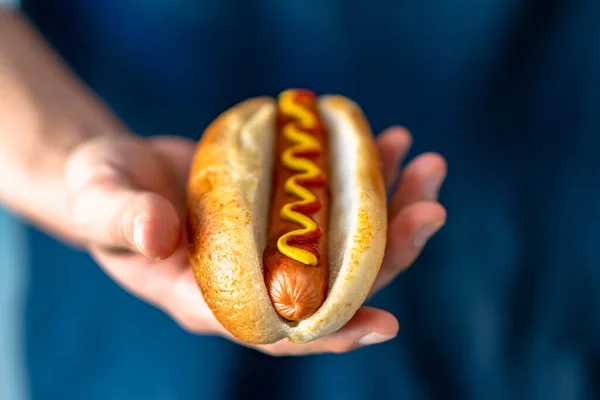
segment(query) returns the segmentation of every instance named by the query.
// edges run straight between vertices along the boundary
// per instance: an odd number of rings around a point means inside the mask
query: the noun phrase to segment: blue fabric
[[[198,138],[203,128],[219,112],[246,97],[261,94],[273,95],[291,85],[348,95],[363,105],[375,131],[400,122],[415,132],[413,154],[436,150],[448,159],[450,170],[441,198],[449,213],[448,224],[433,240],[415,266],[371,302],[398,315],[402,328],[397,340],[342,356],[273,359],[214,338],[196,337],[183,332],[168,317],[128,295],[102,274],[88,257],[66,248],[31,228],[31,277],[27,316],[27,341],[29,376],[34,399],[231,399],[235,398],[290,399],[451,398],[470,399],[573,399],[600,398],[600,272],[596,247],[600,237],[600,167],[596,153],[600,143],[600,3],[596,0],[381,1],[377,0],[197,1],[27,0],[23,6],[42,31],[83,79],[106,100],[130,127],[141,134],[167,133]]]

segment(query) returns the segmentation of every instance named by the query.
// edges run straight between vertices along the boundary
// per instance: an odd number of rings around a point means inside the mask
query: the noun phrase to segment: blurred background
[[[13,400],[21,400],[26,398],[26,386],[24,358],[24,330],[24,306],[26,298],[26,283],[28,267],[25,261],[26,251],[24,229],[14,218],[11,214],[0,208],[0,399]]]
[[[41,399],[179,399],[217,398],[384,399],[473,399],[594,400],[600,398],[600,162],[600,0],[378,0],[216,1],[28,0],[22,4],[33,21],[84,81],[114,109],[130,129],[144,135],[171,133],[198,139],[201,131],[220,111],[244,98],[260,94],[275,95],[285,87],[300,86],[347,95],[362,104],[376,133],[391,124],[405,124],[416,136],[409,158],[425,151],[439,151],[448,161],[450,171],[439,200],[448,208],[448,222],[414,265],[370,303],[396,314],[402,327],[396,340],[343,356],[273,359],[221,340],[186,334],[167,316],[123,291],[84,254],[71,250],[35,229],[0,213],[0,400],[17,400],[31,390]]]

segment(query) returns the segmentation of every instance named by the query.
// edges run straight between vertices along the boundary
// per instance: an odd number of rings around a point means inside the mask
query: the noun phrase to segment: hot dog
[[[271,343],[286,338],[298,343],[310,341],[334,332],[348,322],[365,300],[380,268],[385,247],[387,224],[385,192],[380,162],[370,127],[359,106],[349,99],[338,95],[317,96],[309,90],[291,89],[283,92],[277,98],[259,97],[246,100],[225,111],[210,124],[198,144],[189,175],[186,221],[189,258],[199,287],[208,305],[221,324],[240,340],[255,344]]]

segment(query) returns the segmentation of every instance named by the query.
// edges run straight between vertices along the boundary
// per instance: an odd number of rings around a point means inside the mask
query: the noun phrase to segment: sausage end
[[[272,303],[278,314],[287,320],[292,321],[299,321],[307,318],[316,312],[323,303],[326,297],[327,285],[322,272],[323,266],[314,267],[302,265],[292,265],[297,262],[288,259],[284,262],[280,262],[274,269],[267,269],[266,283],[268,292]]]

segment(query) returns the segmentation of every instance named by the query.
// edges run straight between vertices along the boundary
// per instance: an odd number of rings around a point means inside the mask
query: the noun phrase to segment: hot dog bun
[[[274,98],[260,97],[247,100],[222,113],[206,130],[197,147],[189,178],[186,225],[190,260],[200,289],[208,305],[221,324],[240,340],[254,344],[268,344],[287,337],[293,342],[304,343],[331,334],[347,323],[365,300],[377,275],[383,258],[386,241],[387,219],[385,191],[380,162],[370,127],[358,105],[343,96],[330,95],[318,97],[318,108],[327,127],[329,146],[329,182],[331,194],[330,219],[328,232],[329,288],[324,304],[309,318],[293,323],[282,320],[273,308],[264,283],[262,256],[266,244],[272,185],[272,170],[274,162],[274,141],[277,104]]]

